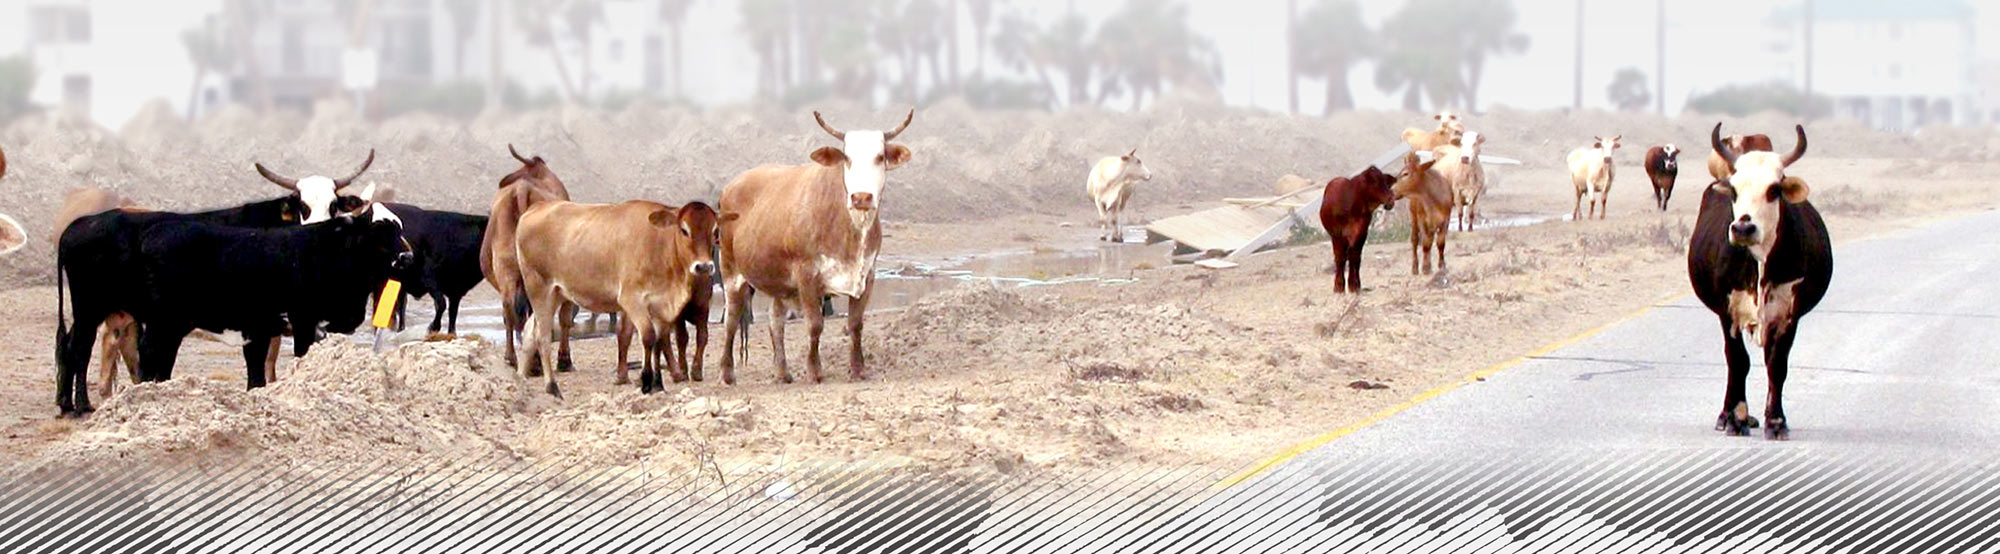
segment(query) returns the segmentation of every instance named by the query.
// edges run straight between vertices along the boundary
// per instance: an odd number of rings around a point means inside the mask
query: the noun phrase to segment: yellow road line
[[[1548,344],[1528,353],[1467,375],[1457,380],[1424,392],[1402,402],[1379,411],[1360,421],[1294,445],[1266,458],[1247,469],[1217,483],[1217,488],[1228,488],[1248,480],[1298,456],[1387,419],[1420,404],[1470,383],[1476,382],[1535,358],[1540,357],[1569,346],[1595,335],[1611,327],[1637,318],[1649,312],[1660,304],[1651,304],[1622,317],[1609,321],[1567,338]],[[1678,296],[1666,303],[1678,301]]]

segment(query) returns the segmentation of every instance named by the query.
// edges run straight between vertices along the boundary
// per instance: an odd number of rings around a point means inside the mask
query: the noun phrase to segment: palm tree
[[[1454,38],[1454,31],[1439,26],[1437,22],[1450,20],[1449,12],[1456,8],[1451,0],[1412,0],[1382,25],[1381,35],[1387,47],[1377,66],[1376,85],[1385,92],[1403,92],[1403,109],[1415,111],[1423,109],[1423,100],[1427,97],[1438,107],[1450,105],[1465,98],[1464,74],[1462,70],[1465,50]]]
[[[1300,20],[1296,34],[1300,39],[1294,46],[1299,49],[1294,55],[1299,72],[1307,76],[1323,79],[1326,83],[1324,112],[1329,115],[1339,111],[1351,110],[1354,106],[1349,80],[1350,69],[1356,64],[1377,55],[1377,36],[1363,22],[1358,1],[1353,0],[1321,0],[1313,5]]]
[[[556,72],[559,89],[565,101],[574,101],[578,96],[566,60],[561,54],[555,43],[549,17],[555,0],[515,0],[515,21],[525,40],[530,45],[546,48],[550,54]]]
[[[1621,69],[1614,74],[1613,82],[1607,87],[1607,97],[1616,108],[1622,111],[1637,111],[1643,109],[1652,99],[1646,85],[1646,75],[1637,67],[1627,67]]]
[[[1064,76],[1069,92],[1067,98],[1070,106],[1090,101],[1088,92],[1093,73],[1097,68],[1097,55],[1090,34],[1090,24],[1081,15],[1070,13],[1057,21],[1036,37],[1031,48],[1032,56],[1038,64],[1054,68]]]
[[[588,98],[591,92],[593,51],[593,32],[595,25],[605,19],[601,0],[569,0],[564,13],[564,21],[568,25],[570,33],[580,44],[581,71],[580,80],[580,92],[583,97]]]
[[[268,15],[268,6],[265,0],[225,0],[224,12],[227,16],[231,42],[239,53],[254,104],[260,110],[270,110],[274,104],[272,95],[255,52],[251,37],[252,30]]]
[[[194,68],[194,78],[191,83],[186,116],[189,121],[193,121],[197,116],[199,111],[202,80],[212,71],[228,67],[234,62],[233,52],[225,45],[216,28],[214,19],[208,19],[200,26],[187,29],[182,32],[180,38]]]
[[[1046,31],[1040,28],[1032,21],[1017,13],[1011,13],[999,20],[998,31],[993,38],[993,48],[996,59],[1005,67],[1018,71],[1033,73],[1046,91],[1047,99],[1054,103],[1060,96],[1049,71],[1049,64],[1044,62],[1040,39]]]
[[[995,0],[967,0],[968,14],[974,27],[975,39],[975,74],[978,79],[983,81],[985,77],[985,66],[988,43],[988,29],[993,19]]]
[[[759,62],[758,83],[759,96],[774,98],[781,95],[779,74],[783,72],[779,56],[781,36],[789,32],[789,26],[783,18],[788,8],[786,0],[743,0],[740,5],[745,31]]]
[[[1130,0],[1106,22],[1099,34],[1098,45],[1107,73],[1106,84],[1114,83],[1132,95],[1133,108],[1137,109],[1149,93],[1156,99],[1168,82],[1215,84],[1220,81],[1220,71],[1215,48],[1209,40],[1193,31],[1188,22],[1189,10],[1185,4],[1177,1]]]
[[[671,34],[669,58],[672,64],[672,93],[675,98],[683,97],[683,50],[684,26],[689,12],[693,4],[693,0],[658,0],[658,11],[661,21],[667,24]]]
[[[1466,109],[1478,108],[1478,90],[1483,78],[1483,68],[1487,55],[1521,54],[1527,50],[1530,40],[1527,35],[1515,30],[1516,14],[1510,0],[1465,0],[1450,2],[1453,21],[1446,27],[1454,38],[1462,42],[1466,78],[1465,83]]]

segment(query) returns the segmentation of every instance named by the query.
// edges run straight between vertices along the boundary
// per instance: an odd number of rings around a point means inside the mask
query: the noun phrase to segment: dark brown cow
[[[1394,194],[1392,188],[1397,179],[1371,165],[1353,177],[1335,177],[1325,187],[1319,213],[1320,220],[1330,239],[1333,253],[1337,293],[1357,293],[1361,291],[1360,270],[1361,256],[1375,212],[1378,208],[1393,209]]]
[[[704,381],[703,370],[713,292],[716,281],[714,274],[692,276],[689,281],[691,297],[673,325],[674,341],[672,354],[681,368],[687,369],[691,381]],[[631,340],[636,331],[629,320],[620,320],[617,336],[620,352],[628,348]],[[695,345],[690,357],[688,346],[690,335],[689,327],[692,327]]]
[[[529,158],[521,156],[510,143],[509,152],[523,166],[501,179],[490,210],[490,216],[483,239],[479,259],[482,273],[499,294],[502,304],[502,315],[506,338],[505,359],[509,365],[516,365],[515,339],[525,323],[526,299],[522,294],[521,279],[516,250],[517,225],[526,208],[520,204],[521,188],[534,188],[556,199],[566,201],[570,198],[566,187],[540,156]],[[557,371],[573,368],[566,335],[559,348]],[[539,373],[541,364],[536,353],[530,353],[535,369]]]
[[[524,347],[542,353],[556,329],[556,317],[567,303],[603,313],[620,312],[634,328],[644,347],[640,380],[642,393],[664,390],[657,360],[664,358],[664,330],[677,323],[692,294],[690,279],[713,272],[717,214],[700,201],[676,208],[652,202],[630,201],[618,204],[581,204],[563,201],[537,189],[520,189],[526,211],[519,220],[516,239],[522,285],[532,304],[533,315],[524,333]],[[628,342],[621,341],[616,369],[620,382],[627,382]],[[561,397],[553,372],[544,372],[549,394]],[[678,364],[668,363],[674,382],[685,381],[686,375]],[[533,360],[524,357],[519,367],[525,377]]]
[[[1648,150],[1644,162],[1644,168],[1653,186],[1657,204],[1661,211],[1666,211],[1678,173],[1677,158],[1679,151],[1674,144],[1653,147]]]
[[[771,337],[779,381],[793,381],[785,365],[784,330],[788,307],[804,311],[809,333],[808,374],[813,383],[823,380],[818,348],[824,320],[821,298],[832,293],[850,297],[847,326],[850,343],[850,368],[853,379],[864,378],[861,335],[882,237],[878,206],[887,173],[912,159],[909,148],[891,143],[915,117],[913,109],[899,127],[887,132],[869,130],[839,131],[814,114],[821,128],[843,143],[840,148],[824,147],[811,152],[812,164],[793,166],[764,166],[745,172],[725,188],[719,204],[724,214],[720,242],[726,304],[722,366],[725,383],[735,383],[733,349],[740,323],[748,313],[753,290],[772,295]]]

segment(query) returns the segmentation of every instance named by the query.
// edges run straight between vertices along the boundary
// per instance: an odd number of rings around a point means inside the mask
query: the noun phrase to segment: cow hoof
[[[1716,431],[1722,431],[1731,436],[1749,436],[1749,429],[1757,427],[1757,422],[1755,418],[1746,418],[1739,420],[1733,418],[1726,412],[1718,417],[1715,427]]]
[[[547,385],[546,389],[547,393],[557,399],[563,399],[559,386],[556,383],[552,382]]]
[[[629,377],[621,377],[614,378],[614,385],[622,386],[631,384]]]
[[[1781,418],[1769,418],[1771,424],[1764,428],[1764,435],[1767,440],[1775,440],[1779,441],[1788,440],[1789,436],[1789,428],[1785,421]]]
[[[868,380],[867,374],[861,371],[853,371],[850,375],[851,381],[864,381]]]
[[[556,371],[560,373],[567,373],[576,371],[573,361],[567,357],[563,357],[558,360]]]

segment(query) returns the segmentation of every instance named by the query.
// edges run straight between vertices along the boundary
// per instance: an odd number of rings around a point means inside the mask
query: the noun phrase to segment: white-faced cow
[[[1782,156],[1769,152],[1737,152],[1722,141],[1719,123],[1712,133],[1711,144],[1728,166],[1729,179],[1713,183],[1704,193],[1698,219],[1689,241],[1689,277],[1698,298],[1718,316],[1723,331],[1728,377],[1722,412],[1717,418],[1716,429],[1743,436],[1758,423],[1749,414],[1744,384],[1751,365],[1743,339],[1750,338],[1762,348],[1769,381],[1764,427],[1766,438],[1785,439],[1789,429],[1783,408],[1782,393],[1799,319],[1813,309],[1826,293],[1832,275],[1833,259],[1829,235],[1819,213],[1808,200],[1809,188],[1802,179],[1785,173],[1806,152],[1807,140],[1802,125],[1796,128],[1798,141],[1791,153]]]
[[[1678,173],[1677,158],[1679,151],[1673,143],[1649,148],[1644,161],[1644,168],[1653,186],[1656,202],[1661,211],[1666,211]]]
[[[337,214],[353,212],[363,203],[354,197],[344,197],[338,194],[371,166],[376,153],[372,148],[363,163],[352,175],[338,179],[317,175],[300,178],[291,178],[272,172],[260,163],[253,164],[258,173],[266,179],[292,192],[284,217],[293,218],[300,223],[309,224],[327,220]]]
[[[1138,181],[1151,181],[1152,173],[1136,155],[1136,148],[1125,156],[1101,158],[1094,166],[1087,180],[1086,189],[1098,214],[1099,224],[1105,233],[1099,239],[1118,243],[1123,241],[1122,212]]]
[[[805,313],[809,332],[808,370],[811,381],[822,381],[818,349],[824,318],[822,296],[833,294],[849,297],[850,375],[859,380],[864,374],[861,335],[882,237],[879,215],[887,172],[911,161],[910,149],[892,142],[913,120],[914,110],[892,131],[857,130],[844,132],[828,125],[818,113],[813,114],[820,127],[843,144],[839,148],[823,147],[810,153],[811,164],[792,166],[766,166],[746,171],[724,189],[719,204],[722,219],[720,236],[722,281],[726,301],[722,366],[725,383],[734,383],[734,342],[755,290],[772,296],[771,336],[779,381],[793,381],[785,365],[784,323],[788,309],[795,307]]]
[[[1591,146],[1574,150],[1568,155],[1568,166],[1575,190],[1576,205],[1573,211],[1572,220],[1582,220],[1588,215],[1593,215],[1602,220],[1608,212],[1608,195],[1615,173],[1614,152],[1622,146],[1619,141],[1623,136],[1615,136],[1609,139],[1595,137]],[[1584,205],[1589,202],[1589,214],[1584,213]]]

